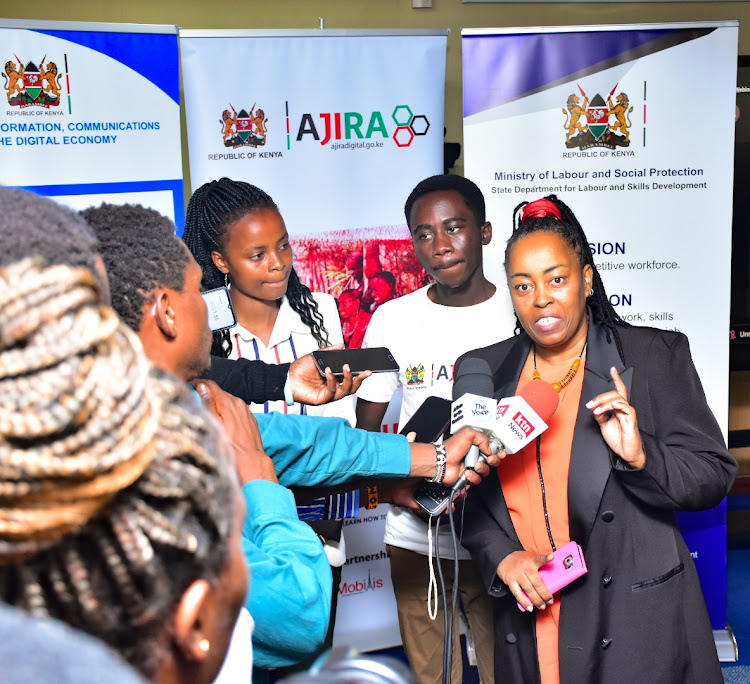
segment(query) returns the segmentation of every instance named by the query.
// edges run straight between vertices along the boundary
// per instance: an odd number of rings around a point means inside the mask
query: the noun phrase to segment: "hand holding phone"
[[[554,552],[553,559],[538,568],[539,575],[551,594],[554,594],[587,572],[586,562],[581,548],[576,542],[572,541]],[[519,610],[526,612],[526,608],[518,601]]]
[[[369,370],[374,373],[381,372],[397,372],[400,368],[395,359],[388,349],[384,347],[372,348],[332,350],[318,350],[311,352],[321,375],[325,375],[325,369],[329,367],[334,375],[339,376],[344,374],[343,366],[348,365],[353,376]]]
[[[202,292],[202,295],[208,309],[209,328],[213,332],[230,328],[237,324],[236,315],[231,300],[228,289],[223,286],[218,288],[213,289]]]

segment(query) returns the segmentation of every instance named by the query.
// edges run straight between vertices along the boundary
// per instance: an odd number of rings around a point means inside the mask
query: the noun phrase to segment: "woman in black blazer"
[[[525,205],[523,215],[506,248],[506,274],[521,332],[512,339],[463,355],[456,367],[467,357],[485,358],[494,373],[496,397],[512,396],[527,377],[555,380],[578,402],[541,437],[538,450],[511,455],[467,497],[463,538],[491,595],[495,596],[496,680],[512,682],[614,683],[723,682],[697,572],[674,518],[674,511],[710,509],[726,496],[736,473],[736,463],[726,450],[720,429],[707,404],[684,334],[624,324],[610,305],[582,229],[570,210],[554,196]],[[589,571],[553,596],[539,576],[538,568],[552,558],[550,552],[570,539],[580,544]],[[571,436],[553,441],[566,422]],[[564,472],[562,477],[544,479],[545,472]],[[521,487],[513,480],[525,476]],[[560,500],[567,503],[560,516]]]

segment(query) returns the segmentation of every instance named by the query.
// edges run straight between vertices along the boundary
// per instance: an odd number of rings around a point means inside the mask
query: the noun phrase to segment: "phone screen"
[[[227,287],[220,287],[201,293],[207,305],[209,326],[212,332],[233,327],[236,323],[236,316],[231,301]]]
[[[377,348],[340,350],[319,350],[311,352],[322,375],[326,367],[330,367],[334,375],[343,375],[343,365],[348,364],[353,375],[369,370],[373,372],[393,372],[399,370],[399,365],[388,349],[384,347]]]
[[[415,443],[428,443],[433,442],[439,438],[449,426],[451,418],[451,400],[435,396],[426,398],[407,422],[400,430],[400,434],[406,435],[412,432],[416,433]]]

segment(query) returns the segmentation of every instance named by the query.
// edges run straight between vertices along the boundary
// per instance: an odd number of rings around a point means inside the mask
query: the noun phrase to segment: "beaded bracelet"
[[[435,447],[437,460],[436,463],[436,472],[434,477],[429,481],[442,484],[445,476],[447,457],[445,446],[442,442],[432,442],[433,446]]]

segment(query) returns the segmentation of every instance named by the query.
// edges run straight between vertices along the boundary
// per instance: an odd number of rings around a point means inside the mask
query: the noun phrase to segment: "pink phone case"
[[[576,542],[572,541],[559,549],[554,553],[553,560],[539,567],[540,576],[551,593],[554,594],[587,572],[587,568],[582,550]],[[518,602],[519,609],[525,612],[525,608]]]

